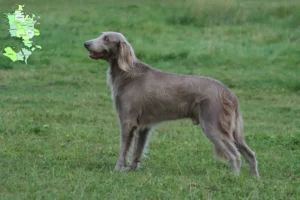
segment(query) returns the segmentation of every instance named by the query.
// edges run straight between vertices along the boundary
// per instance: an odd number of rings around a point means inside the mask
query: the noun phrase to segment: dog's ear
[[[119,52],[118,64],[121,70],[122,69],[124,71],[128,71],[134,67],[134,62],[135,64],[136,58],[133,49],[129,43],[125,41],[124,42],[120,42],[117,44],[119,49],[120,54]]]

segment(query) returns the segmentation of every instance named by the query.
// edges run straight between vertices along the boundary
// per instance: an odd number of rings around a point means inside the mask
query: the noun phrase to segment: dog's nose
[[[86,47],[87,49],[90,45],[90,43],[86,42],[84,44],[85,49]]]

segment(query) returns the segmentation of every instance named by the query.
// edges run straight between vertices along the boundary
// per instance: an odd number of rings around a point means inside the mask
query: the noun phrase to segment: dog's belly
[[[138,119],[139,125],[146,125],[155,124],[166,121],[181,119],[188,118],[187,116],[176,116],[169,113],[168,114],[164,113],[166,114],[158,115],[151,115],[153,114],[141,115]]]
[[[189,118],[193,119],[193,122],[198,121],[198,117],[197,111],[195,114],[195,109],[191,107],[191,104],[186,102],[187,103],[182,103],[174,105],[170,104],[167,106],[153,105],[143,109],[138,118],[138,121],[140,125],[144,125],[155,124],[166,121],[181,119]]]

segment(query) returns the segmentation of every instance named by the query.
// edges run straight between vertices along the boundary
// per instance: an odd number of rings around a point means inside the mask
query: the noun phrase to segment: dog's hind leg
[[[248,162],[250,166],[251,171],[251,175],[254,176],[259,177],[259,175],[257,167],[257,162],[255,154],[248,146],[244,141],[243,143],[239,144],[237,144],[238,148],[241,153],[246,159]]]
[[[144,128],[139,128],[136,134],[137,134],[137,138],[138,136],[136,143],[137,141],[136,148],[134,150],[133,155],[133,159],[130,168],[130,170],[136,170],[137,167],[141,160],[144,150],[146,146],[147,141],[150,130],[150,128],[148,127],[142,127]]]
[[[259,173],[257,167],[257,162],[255,154],[246,143],[243,134],[243,128],[242,119],[240,115],[237,120],[236,126],[234,131],[233,132],[233,136],[234,134],[236,144],[238,148],[241,153],[245,158],[248,162],[250,166],[251,171],[251,175],[258,177],[259,177]]]
[[[221,154],[222,156],[222,157],[229,161],[231,165],[232,171],[237,175],[239,175],[241,164],[240,154],[239,153],[235,147],[231,144],[229,142],[227,139],[212,139],[208,136],[213,144],[214,144],[215,152],[218,151],[220,157]],[[211,133],[209,132],[205,132],[206,135],[208,135]]]
[[[218,114],[218,108],[215,106],[211,106],[210,104],[206,104],[208,105],[203,106],[200,114],[201,118],[200,120],[202,129],[205,134],[210,140],[214,145],[215,151],[218,155],[224,158],[230,162],[233,172],[238,175],[239,174],[241,162],[239,153],[233,142],[233,138],[225,132],[224,131],[220,126]]]
[[[234,155],[235,155],[236,164],[236,168],[239,169],[241,166],[241,158],[240,153],[239,153],[237,148],[233,142],[231,140],[227,139],[223,139],[223,141],[226,146],[230,152]],[[228,161],[228,158],[224,153],[219,147],[215,145],[214,148],[214,152],[217,158],[222,161]]]
[[[230,162],[232,170],[235,174],[239,175],[240,169],[241,164],[240,155],[235,146],[229,143],[230,142],[226,139],[222,139],[224,140],[216,140],[212,142],[214,143],[216,150],[217,148],[220,152],[219,153],[223,154],[223,157]]]

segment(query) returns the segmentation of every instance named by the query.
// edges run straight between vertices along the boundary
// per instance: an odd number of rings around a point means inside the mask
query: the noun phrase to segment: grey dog
[[[177,74],[165,72],[155,69],[137,59],[133,49],[123,34],[116,32],[103,32],[98,38],[92,39],[84,43],[85,48],[89,51],[89,57],[93,59],[101,59],[106,60],[109,64],[107,75],[108,82],[111,88],[114,105],[119,117],[120,135],[120,148],[115,170],[121,170],[125,169],[126,159],[127,153],[131,145],[132,141],[136,142],[132,160],[129,170],[136,170],[141,160],[147,141],[150,130],[157,124],[168,120],[187,119],[191,119],[194,125],[201,124],[202,129],[205,134],[214,145],[214,151],[217,156],[230,162],[233,172],[238,175],[241,167],[241,161],[240,152],[248,162],[253,176],[259,176],[255,154],[248,146],[245,141],[243,134],[243,123],[236,95],[220,82],[211,78],[202,76],[192,75]]]

